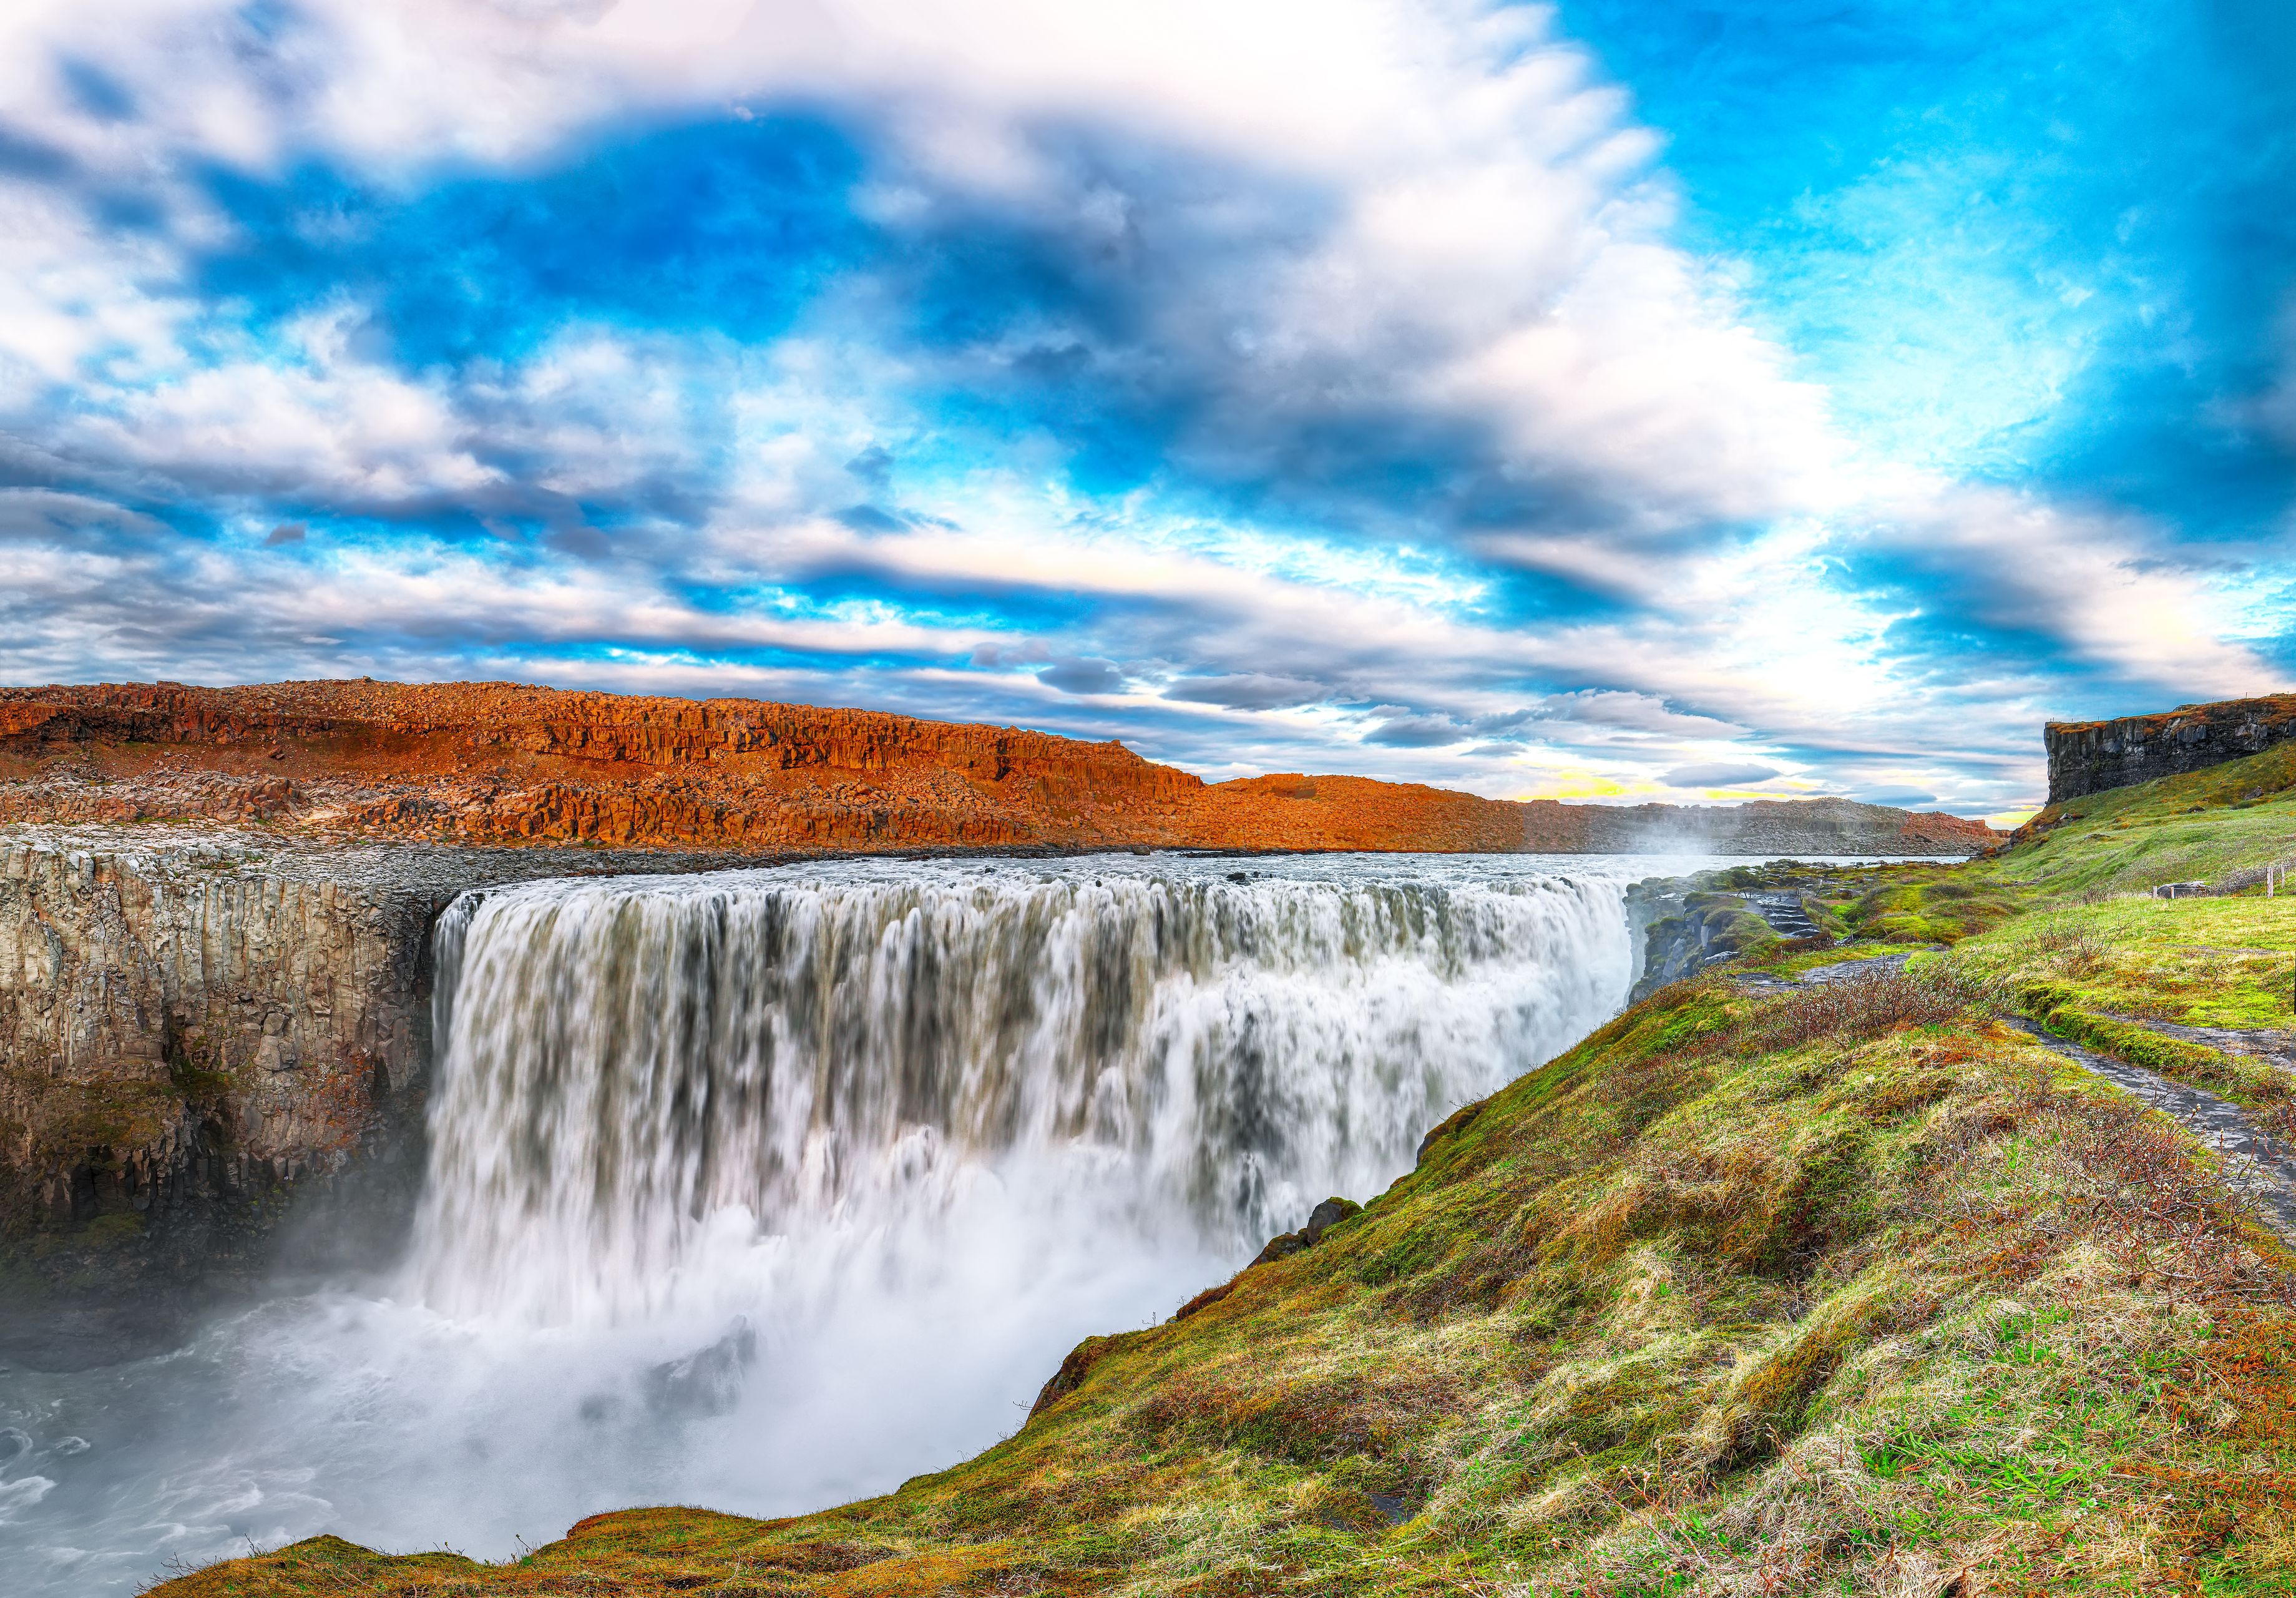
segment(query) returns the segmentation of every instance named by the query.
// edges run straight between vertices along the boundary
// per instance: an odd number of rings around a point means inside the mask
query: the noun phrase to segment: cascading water
[[[196,1560],[328,1529],[376,1545],[504,1553],[603,1508],[678,1500],[751,1513],[791,1512],[879,1490],[972,1452],[1018,1423],[1036,1387],[1082,1335],[1154,1322],[1332,1192],[1367,1198],[1406,1168],[1427,1124],[1555,1053],[1617,1008],[1631,976],[1620,885],[1684,861],[1351,856],[1248,862],[1122,857],[1029,863],[853,862],[687,878],[562,880],[464,897],[441,919],[430,1162],[409,1256],[392,1281],[266,1304],[163,1360],[17,1384],[1,1441],[0,1553],[37,1594],[129,1589],[168,1556]]]
[[[414,1295],[445,1314],[576,1324],[660,1314],[704,1264],[720,1297],[728,1237],[832,1251],[944,1223],[981,1182],[1032,1188],[1054,1207],[1045,1229],[1195,1241],[1217,1255],[1247,1252],[1332,1190],[1366,1193],[1398,1174],[1426,1124],[1550,1054],[1615,1005],[1630,958],[1614,887],[1581,879],[1337,881],[1115,869],[848,871],[824,879],[746,874],[658,884],[545,884],[458,905],[440,932],[445,1058],[432,1116],[433,1153],[410,1279]]]

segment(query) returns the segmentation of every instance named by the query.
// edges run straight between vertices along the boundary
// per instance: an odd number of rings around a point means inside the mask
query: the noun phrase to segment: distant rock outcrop
[[[1702,807],[1524,803],[1354,777],[1273,775],[1213,785],[1123,747],[1009,729],[746,700],[697,701],[556,690],[507,683],[403,685],[360,680],[210,688],[167,684],[0,688],[0,822],[113,823],[176,820],[265,825],[306,835],[404,838],[478,844],[555,843],[761,851],[1145,847],[1582,853],[1678,849],[1729,853],[1970,853],[1996,841],[1981,822],[1831,799]]]
[[[2186,705],[2171,712],[2087,722],[2049,722],[2044,731],[2049,773],[2048,803],[2053,805],[2088,795],[2196,770],[2248,756],[2296,736],[2296,693],[2257,698]]]
[[[1700,853],[1728,855],[1847,854],[1963,855],[1984,850],[2000,839],[1984,822],[1938,812],[1915,812],[1832,797],[1795,801],[1756,801],[1735,805],[1696,806],[1652,804],[1632,807],[1562,804],[1550,800],[1528,803],[1531,834],[1553,839],[1529,846],[1561,853]]]

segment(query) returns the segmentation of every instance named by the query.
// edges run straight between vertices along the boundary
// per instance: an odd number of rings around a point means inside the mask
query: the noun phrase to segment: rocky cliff
[[[929,722],[890,714],[732,700],[693,701],[569,692],[510,684],[397,685],[360,680],[205,689],[167,684],[0,689],[0,820],[123,820],[191,818],[281,823],[306,830],[495,843],[572,841],[835,849],[933,845],[1077,844],[1140,834],[1159,842],[1176,803],[1204,786],[1192,775],[1148,762],[1116,744],[1091,744],[1009,729]]]
[[[98,1352],[166,1327],[201,1294],[287,1265],[334,1266],[387,1250],[421,1166],[421,1111],[430,1058],[430,925],[460,890],[533,875],[703,865],[698,857],[375,845],[324,846],[226,830],[17,828],[0,836],[0,1344],[19,1357],[67,1346]]]
[[[2048,803],[2053,805],[2095,793],[2133,786],[2241,759],[2296,736],[2296,693],[2259,698],[2188,705],[2166,713],[2098,721],[2047,723],[2044,735],[2049,773]]]
[[[361,680],[212,689],[160,684],[0,689],[0,820],[59,823],[203,820],[315,834],[493,844],[563,842],[734,849],[868,850],[947,847],[1154,847],[1587,852],[1679,848],[1725,853],[1969,853],[1995,841],[1980,822],[1829,800],[1716,807],[1526,804],[1357,778],[1283,774],[1212,785],[1123,748],[1009,729],[750,701],[629,697],[502,684],[398,685]]]

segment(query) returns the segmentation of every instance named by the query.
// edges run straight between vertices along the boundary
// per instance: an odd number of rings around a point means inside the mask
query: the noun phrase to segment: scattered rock
[[[1481,1114],[1488,1101],[1482,1100],[1462,1107],[1425,1133],[1417,1149],[1414,1165],[1423,1164],[1430,1151],[1440,1141],[1464,1130]]]
[[[1069,1352],[1053,1376],[1044,1384],[1029,1413],[1029,1420],[1082,1387],[1095,1367],[1127,1340],[1120,1335],[1088,1337]],[[1173,1318],[1180,1320],[1209,1302],[1215,1302],[1232,1289],[1232,1282],[1201,1294]]]
[[[1361,1212],[1362,1205],[1335,1195],[1315,1207],[1307,1223],[1299,1234],[1301,1248],[1314,1246],[1331,1227]]]
[[[1288,1257],[1300,1251],[1306,1245],[1300,1231],[1280,1234],[1269,1240],[1247,1267],[1261,1265]]]

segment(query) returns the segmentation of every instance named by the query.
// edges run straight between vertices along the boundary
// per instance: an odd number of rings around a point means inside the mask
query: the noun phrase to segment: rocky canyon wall
[[[360,680],[204,689],[166,684],[0,689],[0,821],[106,822],[203,820],[319,835],[496,844],[550,842],[753,850],[1152,847],[1580,852],[1685,848],[1729,853],[1966,853],[1995,841],[1980,821],[1827,800],[1709,808],[1516,803],[1362,778],[1285,774],[1210,784],[1123,748],[1016,729],[750,701],[629,697],[502,684],[399,685]]]
[[[411,686],[356,681],[212,689],[164,684],[0,689],[0,1344],[63,1330],[91,1314],[112,1326],[168,1322],[188,1295],[304,1261],[317,1264],[385,1251],[419,1173],[430,1048],[430,927],[456,892],[504,880],[578,873],[679,870],[835,851],[1145,849],[1964,853],[1992,841],[1979,823],[1835,802],[1698,810],[1524,803],[1351,777],[1277,775],[1211,785],[1122,748],[1008,729],[753,702],[622,697],[499,684]]]
[[[309,831],[504,844],[545,841],[825,850],[945,846],[1062,846],[1175,840],[1181,806],[1204,786],[1193,775],[1145,762],[1117,743],[1094,744],[1011,729],[923,721],[891,714],[731,700],[693,701],[570,692],[509,684],[398,685],[357,680],[209,689],[167,684],[0,689],[0,820],[107,821],[201,818],[277,824]]]
[[[2202,769],[2244,757],[2296,736],[2296,694],[2184,706],[2173,712],[2089,722],[2048,722],[2044,731],[2049,773],[2048,803],[2054,805],[2085,795]]]
[[[216,1291],[285,1265],[332,1266],[388,1251],[420,1173],[422,1113],[430,1063],[430,929],[438,911],[463,888],[535,875],[709,865],[706,857],[298,843],[226,830],[19,828],[0,834],[0,1343],[20,1355],[55,1339],[111,1343],[171,1325],[194,1289]]]

